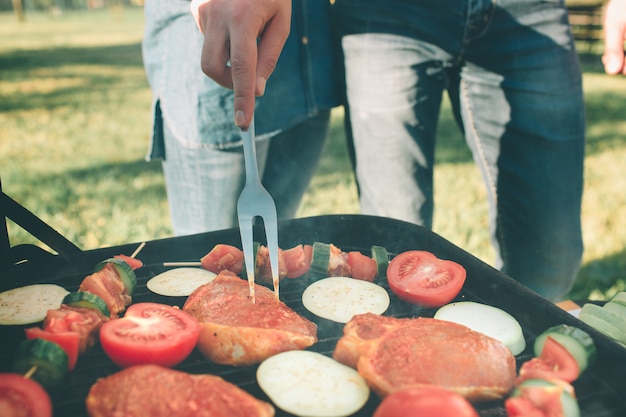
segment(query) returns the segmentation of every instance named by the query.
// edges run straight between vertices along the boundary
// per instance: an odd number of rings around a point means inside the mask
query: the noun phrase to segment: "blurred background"
[[[0,177],[3,191],[84,250],[172,236],[160,162],[145,162],[151,126],[151,96],[142,64],[141,45],[143,27],[142,0],[0,0]],[[588,127],[583,223],[585,244],[584,262],[570,299],[605,299],[626,288],[626,83],[626,77],[605,76],[600,61],[602,50],[601,1],[568,1],[584,75]],[[479,173],[454,122],[446,101],[440,120],[435,176],[436,205],[434,231],[491,265],[494,254],[489,239],[485,191]],[[334,110],[331,136],[315,178],[299,212],[300,217],[326,214],[359,213],[356,188],[346,151],[342,108]],[[7,225],[12,245],[38,241],[9,220]]]

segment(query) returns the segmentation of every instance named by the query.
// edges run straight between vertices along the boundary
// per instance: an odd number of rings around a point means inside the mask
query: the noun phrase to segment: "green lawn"
[[[0,14],[0,174],[3,190],[83,249],[154,239],[171,235],[164,185],[160,164],[143,160],[148,147],[150,125],[150,93],[142,66],[140,45],[143,25],[141,9],[64,13],[60,16],[29,14],[25,23],[18,23],[11,13]],[[597,56],[585,56],[585,85],[588,119],[588,153],[586,165],[583,217],[586,251],[583,265],[572,298],[605,298],[626,287],[626,165],[626,77],[608,77],[601,72]],[[447,102],[440,125],[440,139],[437,150],[435,231],[488,263],[493,259],[493,251],[489,241],[485,195],[478,171],[453,121]],[[355,184],[346,154],[342,129],[343,117],[341,109],[333,113],[332,134],[317,174],[300,210],[299,216],[339,213],[359,213]],[[33,238],[13,223],[8,223],[12,244],[35,242]]]

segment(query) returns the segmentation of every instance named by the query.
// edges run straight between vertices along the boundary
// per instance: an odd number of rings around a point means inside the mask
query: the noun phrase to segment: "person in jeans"
[[[335,0],[334,13],[345,61],[347,94],[355,150],[361,209],[365,213],[391,217],[431,227],[433,219],[433,172],[437,125],[443,93],[448,92],[454,113],[484,180],[490,207],[490,228],[497,255],[496,267],[549,299],[560,300],[572,286],[580,265],[583,249],[581,226],[585,124],[582,78],[565,5],[563,1],[509,0],[490,1],[480,0]]]
[[[245,168],[239,127],[235,126],[234,92],[221,86],[202,72],[202,54],[212,50],[205,42],[192,13],[190,1],[174,0],[152,0],[145,3],[145,34],[142,46],[145,70],[153,93],[153,119],[152,143],[147,159],[162,159],[173,231],[177,236],[233,227],[237,225],[236,205],[245,181]],[[292,2],[287,9],[286,27],[281,58],[271,78],[266,79],[265,94],[257,99],[255,113],[257,141],[256,146],[263,183],[275,200],[278,217],[282,219],[294,217],[316,167],[328,132],[331,108],[340,103],[335,60],[326,52],[332,49],[329,8],[329,3],[309,0]],[[251,105],[256,105],[252,96]]]
[[[433,213],[433,175],[436,132],[443,92],[448,92],[457,119],[483,177],[488,194],[492,240],[497,254],[495,266],[548,299],[560,300],[572,286],[582,258],[581,203],[583,187],[585,120],[581,73],[564,1],[508,0],[335,0],[332,8],[344,58],[347,101],[356,155],[356,170],[362,213],[401,219],[431,228]],[[230,76],[235,93],[240,98],[234,107],[248,120],[247,104],[251,101],[255,77],[264,76],[257,63],[258,56],[271,63],[272,51],[267,45],[278,45],[281,22],[278,1],[258,2],[254,9],[234,8],[222,9],[224,26],[204,35],[237,58],[238,70],[224,75],[224,56],[203,67],[207,74],[223,81]],[[259,34],[264,44],[249,41]],[[241,22],[256,22],[252,30]],[[224,42],[229,36],[237,40],[233,43]],[[246,3],[230,0],[231,5]]]

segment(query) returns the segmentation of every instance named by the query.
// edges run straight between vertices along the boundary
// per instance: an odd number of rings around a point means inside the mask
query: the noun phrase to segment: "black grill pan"
[[[371,246],[376,245],[384,246],[392,256],[407,250],[427,250],[441,258],[455,260],[467,269],[467,281],[457,299],[481,302],[503,309],[511,314],[521,323],[528,345],[527,349],[517,357],[518,365],[532,357],[532,346],[535,336],[551,326],[563,323],[583,328],[593,336],[598,350],[598,359],[574,384],[583,417],[626,417],[626,349],[585,325],[577,319],[431,231],[408,223],[384,218],[358,215],[336,215],[305,218],[284,222],[279,225],[280,247],[288,248],[300,243],[311,244],[317,241],[334,244],[345,251],[357,250],[369,255]],[[146,289],[146,282],[152,277],[166,270],[162,262],[183,261],[197,261],[217,243],[226,243],[241,247],[238,229],[231,229],[209,233],[149,241],[137,257],[146,265],[137,271],[138,286],[132,302],[152,301],[182,306],[186,299],[159,296]],[[90,352],[80,358],[74,371],[68,374],[63,386],[49,390],[54,406],[54,415],[60,417],[86,417],[85,400],[90,387],[97,379],[119,371],[97,344]],[[121,253],[130,255],[139,244],[134,243],[114,247],[83,252],[85,258],[75,265],[41,262],[39,267],[32,269],[36,263],[31,260],[27,276],[20,274],[7,276],[0,282],[2,289],[33,283],[56,283],[73,292],[90,271],[81,264],[94,265],[104,259]],[[314,317],[303,309],[300,297],[303,290],[310,282],[305,278],[281,281],[281,298],[294,309],[318,324],[318,343],[311,349],[330,355],[342,331],[342,325]],[[195,352],[176,368],[191,373],[212,373],[238,385],[260,399],[268,400],[255,382],[256,366],[238,368],[213,364]],[[24,339],[23,326],[0,326],[0,372],[9,371],[16,345]],[[435,311],[410,305],[391,295],[392,303],[386,314],[398,317],[432,316]],[[506,416],[502,402],[482,404],[478,409],[481,416]],[[355,416],[371,416],[379,402],[373,394],[369,401]],[[277,416],[290,416],[277,408]],[[262,242],[262,233],[258,233],[258,240]]]

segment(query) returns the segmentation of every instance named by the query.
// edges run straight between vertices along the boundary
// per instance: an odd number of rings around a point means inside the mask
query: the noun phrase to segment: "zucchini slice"
[[[44,386],[49,387],[58,385],[63,382],[68,368],[68,356],[64,350],[56,343],[44,339],[36,338],[22,342],[18,347],[13,365],[13,370],[18,373],[23,374],[34,371],[31,377]]]
[[[129,295],[132,296],[137,284],[137,280],[135,272],[129,264],[123,260],[118,258],[109,258],[97,264],[93,271],[96,272],[104,268],[106,264],[111,263],[114,267],[125,286]]]
[[[330,245],[325,243],[318,242],[314,242],[312,252],[312,256],[311,265],[309,271],[309,276],[315,279],[319,279],[327,277],[328,273],[328,266],[330,259]]]
[[[62,303],[70,306],[82,308],[87,308],[99,311],[107,317],[110,317],[110,313],[108,308],[105,302],[102,298],[97,295],[88,292],[82,291],[68,293],[64,298]]]
[[[581,309],[580,313],[578,318],[588,325],[606,336],[626,345],[626,319],[617,314],[598,305],[590,303],[586,303]]]
[[[379,246],[372,246],[371,249],[372,258],[375,260],[377,267],[377,278],[381,278],[386,277],[386,273],[389,261],[389,256],[387,251],[385,247]]]
[[[568,325],[562,324],[550,328],[539,335],[536,339],[533,346],[535,356],[540,356],[544,346],[547,337],[549,336],[566,349],[575,359],[579,367],[580,373],[584,372],[595,359],[597,354],[595,345],[590,335],[584,331],[576,327]]]

